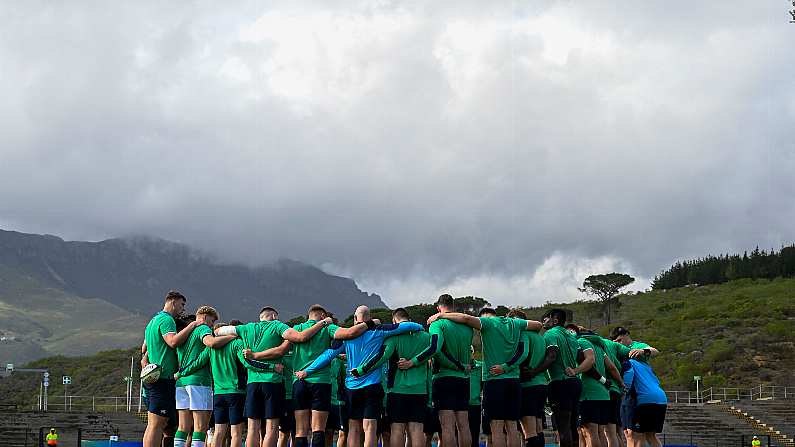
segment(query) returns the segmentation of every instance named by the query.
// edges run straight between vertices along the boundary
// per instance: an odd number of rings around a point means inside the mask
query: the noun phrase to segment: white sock
[[[189,447],[205,447],[206,444],[205,441],[199,440],[194,439],[193,441],[192,439],[191,446]],[[176,447],[176,443],[175,446]]]

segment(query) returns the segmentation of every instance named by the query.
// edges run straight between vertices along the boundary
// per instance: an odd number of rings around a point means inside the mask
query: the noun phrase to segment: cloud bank
[[[32,2],[0,5],[0,95],[0,223],[9,228],[91,240],[141,232],[191,244],[232,261],[259,263],[286,255],[353,277],[393,305],[428,300],[441,290],[486,296],[496,303],[527,304],[575,297],[584,275],[618,269],[638,276],[640,286],[677,258],[792,242],[795,213],[795,147],[791,131],[795,116],[795,60],[786,3],[750,4],[746,2],[586,5],[564,2],[353,2],[295,2],[273,5],[241,1],[233,7],[203,2],[165,5],[158,3],[64,5]]]

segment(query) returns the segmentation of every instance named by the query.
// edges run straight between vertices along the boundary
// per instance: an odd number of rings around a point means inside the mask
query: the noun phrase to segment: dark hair
[[[166,301],[180,299],[187,301],[184,295],[183,295],[179,292],[175,290],[171,290],[166,294],[165,299]]]
[[[309,307],[308,312],[308,313],[321,312],[324,314],[328,313],[324,307],[322,305],[318,304],[314,304]]]
[[[496,311],[493,308],[485,307],[479,311],[478,316],[482,316],[485,314],[491,314],[496,315]]]
[[[242,325],[243,323],[242,321],[237,319],[234,319],[229,322],[229,325],[234,326]]]
[[[611,331],[611,339],[614,339],[613,340],[622,335],[629,335],[630,331],[624,327],[620,326],[618,326]]]
[[[393,310],[392,314],[393,318],[395,318],[403,320],[410,320],[409,314],[406,310],[406,309],[401,307],[394,310]]]
[[[579,336],[580,331],[579,326],[573,323],[570,323],[565,325],[565,329],[570,330],[574,330]]]
[[[567,318],[567,313],[565,309],[550,309],[545,315],[545,317],[554,318],[558,320],[558,324],[562,326],[565,325]]]
[[[514,318],[527,319],[526,313],[519,309],[511,309],[507,315],[509,317]]]
[[[186,315],[175,318],[176,329],[178,333],[179,332],[185,328],[187,327],[190,322],[195,321],[196,317],[195,315]]]
[[[443,294],[438,297],[436,304],[438,306],[442,306],[447,307],[452,309],[456,307],[456,304],[454,298],[449,294]]]
[[[258,315],[260,315],[265,312],[268,311],[278,314],[278,312],[275,308],[268,306],[264,306],[260,311]]]

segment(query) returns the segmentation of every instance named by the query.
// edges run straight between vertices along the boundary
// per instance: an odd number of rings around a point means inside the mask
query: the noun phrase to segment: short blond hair
[[[218,313],[214,307],[203,305],[198,308],[196,312],[196,315],[208,315],[213,317],[216,319],[220,318],[219,317]]]

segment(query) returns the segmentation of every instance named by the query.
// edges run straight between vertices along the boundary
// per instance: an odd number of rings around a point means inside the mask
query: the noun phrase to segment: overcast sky
[[[588,274],[623,271],[637,276],[639,290],[675,259],[795,242],[795,34],[788,1],[645,2],[331,1],[275,2],[2,2],[0,15],[0,227],[88,240],[142,233],[183,242],[230,260],[255,264],[286,256],[355,278],[363,289],[381,294],[390,306],[431,300],[442,291],[485,296],[495,303],[530,304],[579,298],[576,288]]]

